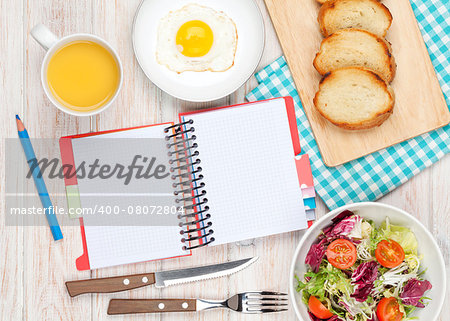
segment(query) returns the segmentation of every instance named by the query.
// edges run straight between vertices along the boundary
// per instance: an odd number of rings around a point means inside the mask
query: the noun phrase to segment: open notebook
[[[174,170],[165,183],[159,182],[157,191],[151,181],[141,180],[132,181],[127,185],[113,179],[77,179],[76,175],[65,179],[69,205],[90,208],[112,205],[122,208],[164,199],[164,204],[184,204],[184,215],[178,216],[181,225],[159,226],[122,226],[103,224],[98,220],[109,220],[104,216],[96,215],[82,216],[81,223],[84,253],[77,261],[77,268],[81,270],[187,255],[195,248],[207,245],[211,246],[307,228],[307,224],[298,165],[295,156],[301,152],[293,103],[290,97],[270,100],[180,114],[180,124],[167,123],[143,127],[65,137],[61,138],[60,145],[63,163],[73,165],[75,169],[83,162],[89,164],[98,159],[106,163],[128,162],[130,155],[144,155],[149,152]],[[119,149],[113,147],[103,138],[125,139]],[[151,148],[141,143],[134,143],[138,138],[151,139],[164,144],[152,143]],[[97,195],[100,190],[103,194],[119,196],[106,199]],[[123,197],[131,188],[132,196]]]

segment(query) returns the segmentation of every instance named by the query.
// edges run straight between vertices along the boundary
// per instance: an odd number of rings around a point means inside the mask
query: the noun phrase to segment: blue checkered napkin
[[[247,100],[253,101],[289,95],[293,97],[296,107],[296,115],[302,151],[309,154],[316,190],[327,206],[331,209],[353,202],[375,200],[393,190],[424,169],[437,161],[450,152],[450,125],[433,131],[336,167],[328,167],[323,163],[319,150],[304,112],[292,78],[284,58],[281,57],[255,75],[260,84],[246,96]],[[411,0],[412,6],[420,27],[447,103],[450,106],[450,69],[449,56],[450,14],[444,3],[448,4],[448,0],[435,0],[427,1]]]

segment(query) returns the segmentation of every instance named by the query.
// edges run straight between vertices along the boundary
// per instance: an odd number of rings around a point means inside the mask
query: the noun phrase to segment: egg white
[[[217,11],[211,8],[195,4],[188,4],[178,10],[171,12],[159,21],[156,51],[156,59],[159,64],[164,65],[171,70],[179,73],[187,71],[209,71],[218,72],[225,71],[232,67],[234,63],[238,37],[235,23],[225,13]],[[213,33],[214,40],[211,48],[208,53],[200,57],[188,57],[184,55],[177,49],[176,40],[176,35],[180,27],[185,23],[192,20],[199,20],[209,25]]]

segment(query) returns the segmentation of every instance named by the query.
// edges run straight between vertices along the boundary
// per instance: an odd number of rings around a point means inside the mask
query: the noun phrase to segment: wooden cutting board
[[[387,0],[383,2],[392,13],[393,23],[386,36],[387,40],[392,43],[393,53],[397,63],[397,74],[392,84],[396,99],[393,115],[378,128],[360,131],[350,131],[341,129],[326,121],[316,110],[313,104],[313,98],[318,88],[320,76],[311,64],[323,38],[320,32],[317,17],[320,6],[315,0],[264,0],[269,12],[300,96],[304,109],[309,120],[325,164],[329,166],[336,166],[446,125],[450,120],[450,114],[412,9],[409,0]]]

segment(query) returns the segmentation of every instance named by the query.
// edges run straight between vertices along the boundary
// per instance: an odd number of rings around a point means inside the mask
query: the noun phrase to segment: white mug
[[[123,78],[123,71],[120,59],[116,51],[104,40],[94,35],[81,33],[69,35],[60,39],[45,26],[41,24],[37,24],[31,31],[32,36],[47,52],[42,63],[41,72],[41,80],[43,88],[49,100],[59,109],[66,113],[77,116],[91,116],[99,113],[111,106],[111,105],[118,95],[122,86]],[[70,109],[59,102],[53,95],[48,87],[47,74],[47,68],[50,60],[57,50],[69,43],[82,40],[91,41],[100,45],[109,51],[115,60],[119,69],[119,83],[113,97],[104,105],[96,109],[88,111],[78,111]]]

